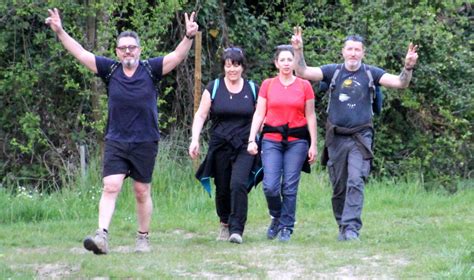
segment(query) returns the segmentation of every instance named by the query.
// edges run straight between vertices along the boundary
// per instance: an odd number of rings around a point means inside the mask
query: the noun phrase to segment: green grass
[[[209,198],[193,177],[192,164],[163,142],[160,148],[160,154],[154,175],[153,188],[154,209],[151,240],[154,249],[152,253],[143,255],[133,253],[136,222],[134,197],[128,180],[119,198],[110,230],[111,254],[104,256],[96,256],[82,249],[82,239],[97,227],[97,210],[101,189],[100,164],[92,162],[88,175],[60,192],[48,196],[25,191],[14,196],[2,189],[0,197],[0,278],[26,279],[35,278],[157,278],[161,279],[188,278],[200,279],[217,278],[281,279],[343,278],[436,279],[474,279],[474,190],[471,182],[457,193],[451,195],[441,192],[427,192],[414,180],[373,180],[367,185],[363,215],[364,226],[361,232],[361,243],[342,243],[336,241],[337,227],[333,219],[330,201],[331,191],[325,172],[316,167],[311,175],[303,174],[298,196],[297,223],[291,241],[287,244],[266,240],[265,233],[269,220],[261,186],[249,194],[249,215],[242,245],[215,241],[218,225],[213,198]]]

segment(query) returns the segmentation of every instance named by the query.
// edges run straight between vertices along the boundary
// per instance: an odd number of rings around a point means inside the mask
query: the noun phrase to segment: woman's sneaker
[[[241,235],[237,233],[232,233],[234,234],[231,234],[229,238],[229,242],[233,243],[240,244],[243,242],[242,236]]]
[[[279,224],[280,226],[279,219],[277,218],[272,217],[271,223],[267,230],[267,238],[271,240],[275,238],[278,234],[279,230]]]
[[[229,228],[228,224],[220,223],[218,238],[217,236],[216,240],[219,241],[228,241],[230,235]]]

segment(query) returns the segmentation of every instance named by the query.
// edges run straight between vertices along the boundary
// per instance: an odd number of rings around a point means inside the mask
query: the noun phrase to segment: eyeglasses
[[[236,47],[231,47],[227,48],[223,51],[226,52],[232,52],[230,51],[239,52],[241,54],[242,54],[242,50],[240,48]]]
[[[117,47],[118,50],[125,53],[127,50],[127,49],[131,52],[132,52],[139,48],[138,46],[134,45],[131,45],[127,46],[123,46]]]

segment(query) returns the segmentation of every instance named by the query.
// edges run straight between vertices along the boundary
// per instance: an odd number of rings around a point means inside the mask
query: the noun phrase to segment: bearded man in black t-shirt
[[[361,216],[364,196],[364,185],[370,171],[371,161],[373,157],[372,148],[374,130],[372,122],[373,113],[372,104],[371,86],[382,86],[401,89],[408,87],[418,57],[417,46],[410,43],[406,54],[404,67],[399,75],[392,75],[377,67],[361,63],[365,53],[364,39],[357,35],[348,36],[345,40],[342,52],[345,63],[324,65],[320,67],[310,67],[306,65],[303,54],[302,29],[296,26],[291,41],[295,52],[296,74],[305,79],[316,81],[323,81],[330,85],[337,71],[336,78],[330,91],[328,110],[328,119],[326,125],[326,137],[324,158],[322,164],[327,164],[330,180],[333,187],[332,203],[334,216],[339,227],[338,240],[343,241],[359,240],[359,232],[362,226]],[[370,81],[370,74],[375,85],[369,85]]]
[[[173,52],[161,57],[152,58],[144,62],[140,61],[141,50],[139,37],[135,32],[129,31],[122,32],[117,39],[116,55],[119,61],[97,56],[85,49],[63,29],[59,12],[56,8],[48,10],[49,16],[45,22],[49,25],[65,48],[81,63],[107,83],[108,101],[108,114],[107,127],[105,135],[105,148],[103,164],[103,190],[99,205],[99,215],[98,228],[94,236],[88,237],[84,240],[84,247],[96,254],[108,254],[108,229],[114,212],[116,200],[121,189],[125,178],[129,176],[133,179],[133,184],[137,205],[138,229],[135,252],[147,252],[151,250],[148,235],[153,205],[151,197],[151,184],[153,171],[158,148],[159,132],[158,123],[157,94],[154,83],[171,71],[185,59],[193,43],[193,39],[198,30],[194,12],[189,16],[185,12],[186,35]]]

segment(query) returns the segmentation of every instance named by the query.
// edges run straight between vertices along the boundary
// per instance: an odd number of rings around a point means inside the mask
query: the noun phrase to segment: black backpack
[[[379,115],[382,111],[383,103],[384,96],[380,86],[376,86],[374,82],[372,74],[370,70],[370,67],[366,67],[366,65],[362,63],[362,67],[363,67],[369,79],[369,89],[371,96],[372,106],[372,110],[373,114]],[[330,97],[332,92],[336,86],[336,80],[344,64],[337,67],[333,75],[331,82],[329,86],[324,82],[320,82],[319,88],[320,92],[324,92],[328,91],[328,104],[326,112],[329,112],[330,101],[331,99]]]

